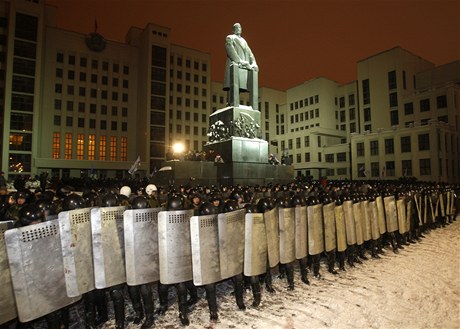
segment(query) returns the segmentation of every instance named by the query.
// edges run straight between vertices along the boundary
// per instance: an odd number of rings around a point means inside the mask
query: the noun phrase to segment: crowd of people
[[[15,229],[45,221],[62,212],[91,207],[105,207],[124,206],[129,209],[161,208],[166,211],[193,209],[194,216],[200,216],[245,210],[245,213],[266,213],[286,209],[306,209],[302,216],[308,216],[309,240],[315,240],[315,247],[309,246],[307,255],[289,262],[272,267],[267,259],[266,270],[262,275],[246,276],[241,273],[231,278],[237,306],[241,311],[246,308],[243,298],[244,293],[252,292],[253,298],[252,306],[257,307],[261,302],[263,286],[268,293],[274,292],[272,284],[272,273],[276,273],[286,280],[288,290],[294,290],[294,271],[299,270],[303,284],[309,284],[309,270],[316,279],[321,279],[321,260],[325,259],[327,271],[335,275],[346,270],[346,266],[353,267],[371,257],[377,258],[384,252],[395,252],[422,239],[427,231],[445,226],[452,222],[460,209],[459,199],[460,185],[455,185],[410,181],[321,181],[298,179],[287,185],[272,184],[265,186],[206,186],[194,185],[192,179],[188,185],[174,186],[155,186],[146,179],[106,180],[93,181],[70,179],[61,181],[33,190],[21,187],[15,192],[5,193],[5,189],[0,189],[0,221],[12,221]],[[126,320],[124,307],[125,295],[129,297],[136,315],[133,321],[145,328],[154,327],[154,319],[168,310],[168,292],[171,286],[160,281],[138,286],[119,285],[105,289],[96,289],[82,297],[85,308],[86,328],[93,328],[108,320],[107,299],[113,300],[117,329],[124,328]],[[184,326],[189,324],[188,314],[190,306],[198,301],[197,288],[191,280],[173,285],[176,289],[179,307],[179,319]],[[218,318],[216,282],[204,285],[211,320],[215,322]],[[68,307],[45,316],[49,328],[68,327]],[[152,289],[158,289],[159,303],[155,313]],[[323,239],[320,243],[323,248],[317,249],[318,239]],[[329,232],[333,232],[334,237],[331,241]]]

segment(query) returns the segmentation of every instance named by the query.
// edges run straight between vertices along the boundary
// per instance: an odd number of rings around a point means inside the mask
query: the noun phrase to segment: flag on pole
[[[140,168],[141,164],[140,156],[138,156],[136,160],[128,171],[129,174],[132,175]]]

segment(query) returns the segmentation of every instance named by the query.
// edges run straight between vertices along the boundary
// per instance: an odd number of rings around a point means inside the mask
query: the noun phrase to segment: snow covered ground
[[[335,328],[340,329],[361,328],[410,329],[433,328],[453,329],[460,328],[460,219],[445,227],[428,232],[420,243],[412,244],[396,254],[387,248],[380,259],[370,259],[354,268],[346,266],[346,271],[335,275],[328,273],[324,263],[321,268],[322,279],[318,280],[309,275],[310,285],[301,283],[298,268],[296,268],[295,291],[286,291],[286,279],[279,279],[274,271],[274,286],[277,291],[274,295],[263,290],[261,305],[257,308],[251,308],[252,294],[248,291],[245,297],[247,311],[238,311],[232,293],[233,289],[230,283],[223,283],[218,285],[219,320],[215,323],[209,322],[209,315],[203,289],[199,289],[200,300],[191,310],[189,317],[191,323],[188,328],[282,328],[286,329],[301,328]],[[171,305],[166,314],[158,317],[155,323],[155,328],[181,328],[175,296],[170,293],[170,301]],[[112,316],[110,321],[101,327],[105,329],[116,327]],[[132,329],[141,327],[128,322],[126,327]],[[126,313],[132,313],[128,304]]]

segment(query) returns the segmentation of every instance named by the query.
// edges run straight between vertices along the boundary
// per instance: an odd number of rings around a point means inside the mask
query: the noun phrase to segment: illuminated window
[[[127,137],[122,137],[121,140],[121,161],[127,161]]]
[[[110,160],[112,161],[116,161],[116,155],[117,140],[115,136],[111,136],[110,139]]]
[[[60,133],[58,132],[54,132],[53,135],[53,159],[59,159],[60,157]]]
[[[90,134],[88,137],[88,160],[94,160],[95,158],[95,136],[94,134]]]
[[[77,137],[77,159],[79,160],[83,160],[84,158],[84,134],[78,134]]]
[[[71,159],[72,157],[72,134],[70,133],[66,133],[65,138],[65,159]]]
[[[106,160],[106,136],[100,136],[99,151],[99,156],[100,160]]]

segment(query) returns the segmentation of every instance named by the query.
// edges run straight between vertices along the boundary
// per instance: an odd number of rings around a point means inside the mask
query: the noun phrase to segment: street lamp
[[[179,155],[183,153],[185,149],[185,148],[184,144],[180,142],[177,142],[172,145],[173,154],[175,154]]]

